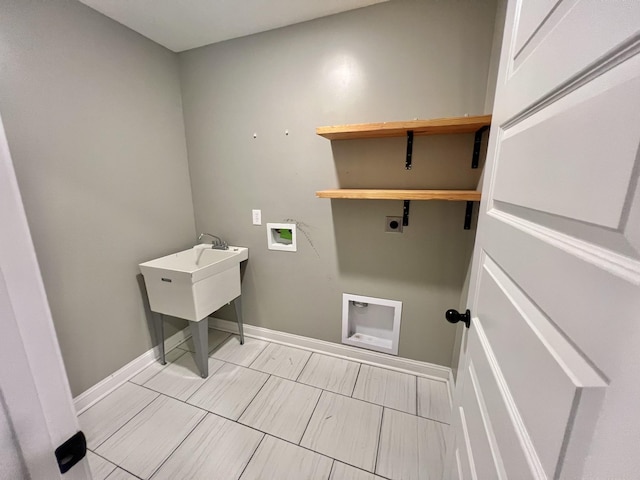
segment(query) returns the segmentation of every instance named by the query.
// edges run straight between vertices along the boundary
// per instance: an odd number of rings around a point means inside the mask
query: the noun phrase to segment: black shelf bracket
[[[409,217],[410,201],[408,200],[404,200],[403,209],[403,218],[402,225],[404,226],[408,226],[409,224]]]
[[[478,167],[481,148],[482,142],[482,137],[484,132],[489,129],[489,126],[483,126],[475,132],[474,146],[473,151],[471,169],[477,169]]]
[[[414,132],[410,130],[408,131],[407,132],[407,142],[406,159],[405,166],[406,170],[411,170],[412,166],[412,156],[413,138]]]
[[[473,212],[473,206],[474,202],[472,201],[467,201],[466,203],[466,207],[464,225],[464,229],[468,231],[471,227],[471,223]]]

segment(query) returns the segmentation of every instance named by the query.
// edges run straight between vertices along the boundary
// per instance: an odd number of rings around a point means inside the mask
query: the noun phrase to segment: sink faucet
[[[212,249],[226,250],[229,248],[227,242],[223,241],[220,237],[207,233],[201,233],[198,238],[198,242],[200,242],[203,237],[206,236],[210,237],[213,239],[212,244]]]

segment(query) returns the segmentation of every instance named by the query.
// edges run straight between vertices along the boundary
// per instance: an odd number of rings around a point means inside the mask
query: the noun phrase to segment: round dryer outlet
[[[385,223],[385,232],[396,233],[403,233],[402,217],[391,216],[387,216]]]

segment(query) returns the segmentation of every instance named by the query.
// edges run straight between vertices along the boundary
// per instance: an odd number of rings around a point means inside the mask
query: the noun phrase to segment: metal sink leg
[[[240,337],[240,344],[242,345],[244,344],[243,323],[241,296],[236,297],[233,301],[236,313],[237,320],[239,333]]]
[[[194,344],[195,354],[194,353],[196,364],[203,378],[208,378],[208,317],[204,317],[206,318],[197,322],[191,320],[189,324]]]

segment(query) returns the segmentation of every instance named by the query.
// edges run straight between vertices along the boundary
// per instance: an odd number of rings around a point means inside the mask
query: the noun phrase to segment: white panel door
[[[454,438],[448,453],[448,478],[475,479],[629,479],[640,478],[640,313],[640,1],[610,0],[513,0],[508,6],[468,303],[472,313],[471,327],[466,331],[454,401]]]
[[[2,123],[0,118],[0,373],[0,479],[56,479],[83,480],[92,479],[86,457],[62,476],[54,454],[56,448],[79,430],[79,426],[45,294],[14,171]]]

